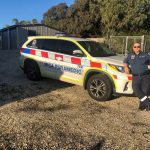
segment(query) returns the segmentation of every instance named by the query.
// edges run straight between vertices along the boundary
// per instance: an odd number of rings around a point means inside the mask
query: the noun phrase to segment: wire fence
[[[144,51],[150,53],[150,36],[148,35],[144,35],[140,36],[111,36],[108,38],[90,38],[90,40],[93,40],[97,42],[104,43],[108,44],[109,48],[113,51],[118,54],[126,55],[132,51],[132,47],[135,42],[141,43],[142,51]]]
[[[144,35],[142,36],[110,36],[109,41],[109,45],[110,49],[111,49],[117,53],[120,54],[126,55],[132,51],[132,47],[135,42],[141,43],[141,47],[142,51],[145,51],[145,37]]]

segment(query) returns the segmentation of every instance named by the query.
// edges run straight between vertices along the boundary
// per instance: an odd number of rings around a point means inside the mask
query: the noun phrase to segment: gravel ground
[[[0,51],[0,150],[31,150],[29,149],[38,150],[89,150],[144,150],[150,150],[150,112],[137,110],[139,101],[136,97],[131,97],[125,96],[113,98],[111,101],[103,102],[97,102],[90,98],[87,93],[82,87],[50,79],[44,79],[38,82],[33,82],[28,80],[19,67],[19,53],[15,51],[2,50],[4,51]]]

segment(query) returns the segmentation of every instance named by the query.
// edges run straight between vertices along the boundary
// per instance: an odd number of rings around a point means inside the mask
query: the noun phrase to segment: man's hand
[[[125,68],[125,73],[129,74],[130,72],[129,68],[127,68],[129,67]]]
[[[148,65],[148,69],[150,70],[150,65]]]
[[[125,73],[129,74],[130,72],[130,70],[127,64],[124,64],[124,67]]]

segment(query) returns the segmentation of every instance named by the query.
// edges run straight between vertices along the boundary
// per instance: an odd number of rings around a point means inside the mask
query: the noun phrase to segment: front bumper
[[[133,94],[132,83],[133,82],[129,80],[125,80],[117,79],[116,81],[115,79],[116,87],[116,91],[115,89],[116,93],[125,94]]]

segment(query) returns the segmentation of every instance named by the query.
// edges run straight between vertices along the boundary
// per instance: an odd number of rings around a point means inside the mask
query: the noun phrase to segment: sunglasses
[[[135,46],[132,48],[140,48],[140,46]]]

